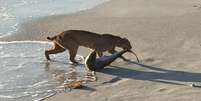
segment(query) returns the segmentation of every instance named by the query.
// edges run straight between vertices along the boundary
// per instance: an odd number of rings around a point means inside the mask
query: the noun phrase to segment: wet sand
[[[92,9],[69,15],[61,15],[49,16],[28,21],[22,24],[20,29],[16,35],[0,39],[1,41],[24,40],[46,40],[46,36],[52,36],[65,30],[74,29],[78,29],[91,31],[99,33],[108,33],[128,38],[133,46],[133,49],[138,55],[141,60],[141,64],[136,64],[135,62],[129,63],[118,60],[114,62],[112,68],[111,66],[98,73],[97,72],[98,81],[86,86],[89,88],[87,89],[73,90],[69,93],[61,93],[46,100],[49,101],[95,101],[106,101],[104,100],[113,101],[167,101],[167,99],[171,101],[176,101],[180,100],[185,101],[199,101],[201,93],[200,88],[194,88],[190,86],[193,83],[200,83],[201,73],[201,51],[201,32],[201,1],[197,0],[182,0],[178,1],[172,0],[168,0],[164,1],[158,0],[145,1],[141,0],[112,0]],[[82,48],[78,53],[85,56],[89,53],[89,49]],[[136,61],[134,56],[133,56],[128,53],[124,55],[133,61]]]

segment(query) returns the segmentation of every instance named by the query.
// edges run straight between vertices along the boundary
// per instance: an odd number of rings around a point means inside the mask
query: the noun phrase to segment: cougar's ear
[[[124,40],[129,40],[125,37],[123,37]]]

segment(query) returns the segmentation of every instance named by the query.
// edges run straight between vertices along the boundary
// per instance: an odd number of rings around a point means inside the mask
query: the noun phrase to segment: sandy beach
[[[142,63],[138,64],[137,65],[135,57],[127,53],[124,56],[132,60],[134,62],[125,62],[120,59],[116,60],[113,64],[100,72],[97,73],[98,81],[86,85],[87,89],[76,89],[66,93],[59,93],[52,97],[47,99],[47,101],[200,101],[201,91],[200,87],[191,87],[192,82],[201,86],[201,38],[201,0],[154,0],[144,1],[146,0],[111,0],[91,9],[68,15],[57,15],[34,19],[27,21],[20,25],[20,28],[16,34],[0,39],[0,41],[22,41],[26,40],[47,41],[45,37],[55,35],[63,31],[73,29],[86,30],[99,33],[107,33],[128,38],[131,42],[133,49],[138,55]],[[85,56],[89,53],[89,49],[81,48],[78,53]]]

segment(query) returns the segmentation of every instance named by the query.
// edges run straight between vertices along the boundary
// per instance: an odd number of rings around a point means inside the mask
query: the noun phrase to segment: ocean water
[[[1,63],[0,70],[0,101],[38,101],[38,99],[42,98],[49,95],[53,94],[55,90],[56,89],[62,85],[62,83],[74,80],[81,80],[85,79],[85,75],[86,73],[85,69],[83,65],[71,65],[68,59],[68,53],[66,52],[59,54],[55,55],[51,55],[52,62],[48,62],[45,58],[44,53],[45,50],[53,46],[49,43],[43,42],[35,42],[31,41],[29,42],[25,41],[27,42],[1,42],[0,45],[0,65]],[[83,61],[82,57],[78,55],[75,59],[81,63],[83,62]]]
[[[82,10],[88,9],[93,7],[97,5],[106,1],[108,0],[0,0],[0,38],[5,36],[10,35],[14,33],[18,30],[18,25],[27,19],[31,19],[33,18],[46,16],[53,15],[66,14],[76,12]]]
[[[52,47],[51,43],[34,41],[14,41],[12,42],[0,42],[0,101],[39,101],[39,99],[54,94],[57,89],[65,82],[69,82],[75,80],[86,79],[85,76],[86,72],[83,65],[79,65],[75,66],[70,64],[68,53],[64,52],[60,54],[55,55],[51,55],[51,59],[55,61],[47,62],[45,58],[44,53],[45,49]],[[0,0],[0,38],[10,35],[14,34],[18,29],[18,25],[23,22],[29,19],[33,19],[39,17],[63,14],[67,14],[91,8],[108,0]],[[76,60],[82,64],[83,60],[82,56],[77,55]]]

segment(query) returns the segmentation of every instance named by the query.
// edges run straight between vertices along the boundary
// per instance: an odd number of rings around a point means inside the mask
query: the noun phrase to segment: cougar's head
[[[117,42],[117,46],[127,50],[130,50],[132,47],[128,39],[127,38],[123,38]]]

